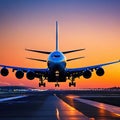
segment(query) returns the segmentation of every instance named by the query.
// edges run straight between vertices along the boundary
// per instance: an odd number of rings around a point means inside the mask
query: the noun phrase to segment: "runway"
[[[72,95],[51,93],[52,94],[39,94],[41,93],[37,94],[21,95],[17,95],[13,97],[0,98],[0,119],[3,120],[120,120],[120,113],[115,112],[116,111],[110,111],[107,109],[103,109],[101,106],[101,108],[96,105],[95,107],[94,105],[87,103],[89,102],[84,100],[86,99],[82,99],[84,101],[79,101],[81,100],[80,96],[78,94],[77,96],[73,94]],[[113,107],[118,108],[118,112],[119,112],[120,107],[112,106],[113,109]],[[100,103],[98,104],[102,104],[102,105],[104,104]]]

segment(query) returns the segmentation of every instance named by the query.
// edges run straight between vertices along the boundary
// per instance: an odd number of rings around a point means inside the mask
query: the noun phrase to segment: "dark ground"
[[[50,112],[43,111],[51,108],[44,108],[44,106],[45,104],[52,107],[52,103],[54,106],[57,102],[58,105],[57,100],[55,104],[53,101],[49,101],[50,98],[55,99],[55,95],[57,96],[68,104],[84,114],[85,115],[90,118],[95,118],[95,120],[120,120],[120,116],[117,115],[106,110],[101,109],[84,103],[79,102],[71,98],[66,97],[69,95],[76,95],[81,97],[79,98],[84,98],[86,99],[93,100],[101,102],[108,103],[112,105],[120,106],[120,95],[118,91],[117,92],[113,91],[114,92],[108,91],[109,92],[105,91],[101,92],[102,91],[45,91],[41,92],[37,92],[13,93],[15,92],[9,93],[4,93],[0,94],[0,99],[2,98],[14,96],[23,95],[28,95],[28,97],[9,101],[1,102],[0,105],[0,120],[48,120],[56,120],[58,119],[53,119],[55,116],[55,115],[51,117],[52,119],[46,117],[50,115]],[[66,119],[69,120],[74,120],[72,119]],[[63,120],[65,119],[61,119],[59,120]]]

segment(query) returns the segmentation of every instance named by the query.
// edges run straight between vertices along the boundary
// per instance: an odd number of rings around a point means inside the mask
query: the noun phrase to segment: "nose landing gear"
[[[56,81],[57,79],[55,86],[56,87],[60,87],[59,82],[58,84],[59,74],[60,74],[59,71],[56,71],[55,73]]]
[[[55,87],[60,87],[59,83],[58,82],[57,80],[57,84],[56,82]]]
[[[59,87],[60,86],[57,82],[55,85],[55,87]]]

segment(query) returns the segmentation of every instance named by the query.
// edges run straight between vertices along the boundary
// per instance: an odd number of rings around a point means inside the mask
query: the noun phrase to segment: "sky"
[[[31,61],[26,59],[26,57],[30,57],[43,59],[47,59],[48,56],[43,54],[33,53],[25,51],[25,48],[37,49],[40,50],[51,51],[55,50],[55,23],[57,19],[59,26],[59,35],[60,51],[83,48],[87,49],[81,52],[73,53],[66,55],[67,58],[71,58],[81,56],[85,56],[84,59],[77,60],[67,63],[67,67],[70,68],[87,66],[114,61],[120,59],[120,0],[0,0],[0,64],[25,67],[42,68],[47,68],[46,63],[42,63],[37,61]],[[99,78],[93,71],[92,77],[87,80],[82,77],[80,79],[76,79],[77,85],[76,89],[83,88],[106,88],[116,86],[120,86],[120,63],[104,67],[105,75]],[[19,80],[15,77],[15,73],[11,72],[13,71],[9,69],[10,73],[7,77],[2,77],[0,74],[0,85],[21,85],[34,87],[38,88],[38,78],[32,81],[28,80],[24,77],[23,79]],[[68,87],[69,80],[65,83],[62,83],[60,89],[74,89]],[[54,84],[49,83],[48,84],[46,80],[47,86],[45,89],[54,88]]]

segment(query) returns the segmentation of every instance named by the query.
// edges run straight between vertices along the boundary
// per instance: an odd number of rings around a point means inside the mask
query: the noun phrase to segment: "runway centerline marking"
[[[58,97],[57,97],[55,93],[54,95],[60,102],[61,100],[61,102],[64,106],[67,112],[68,110],[69,112],[69,114],[74,116],[80,116],[78,118],[76,117],[76,120],[92,120],[86,116],[81,112],[76,109],[68,104]],[[61,113],[64,111],[60,111],[60,107],[58,110],[60,119],[56,119],[59,120],[61,119]],[[72,119],[67,117],[68,120],[69,120]]]
[[[57,120],[60,120],[60,117],[59,110],[60,109],[56,108],[56,112]]]

